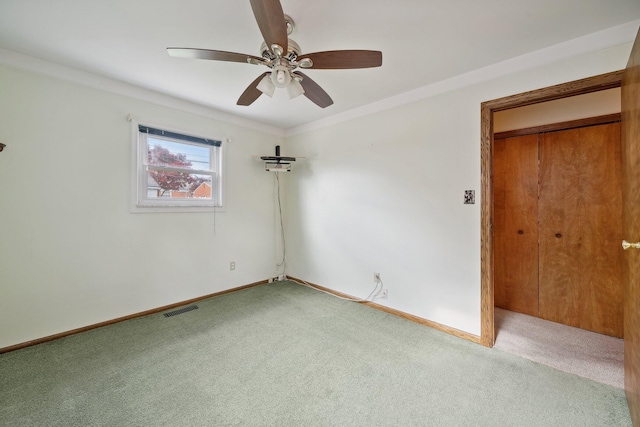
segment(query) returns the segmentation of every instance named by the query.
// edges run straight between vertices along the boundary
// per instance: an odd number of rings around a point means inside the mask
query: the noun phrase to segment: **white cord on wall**
[[[276,264],[277,269],[276,274],[281,266],[283,272],[278,274],[279,278],[281,274],[282,276],[286,277],[286,243],[283,222],[282,208],[281,203],[280,186],[279,173],[275,173],[275,180],[277,196],[278,212],[279,219],[280,225],[281,236],[282,252],[282,261]]]
[[[213,210],[213,233],[215,237],[216,235],[216,218],[217,210],[215,205],[214,203]]]
[[[293,268],[286,255],[286,243],[283,222],[282,210],[280,192],[280,186],[279,173],[275,173],[275,180],[277,199],[277,203],[280,226],[281,233],[282,253],[282,261],[276,264],[276,274],[284,279],[293,281],[297,283],[338,298],[344,300],[361,303],[374,301],[379,295],[384,288],[382,280],[378,279],[373,289],[366,299],[343,297],[316,287],[301,279],[296,280],[287,278],[286,274],[288,265],[293,271]],[[282,268],[282,273],[278,273],[279,268]],[[381,289],[377,289],[379,285]]]

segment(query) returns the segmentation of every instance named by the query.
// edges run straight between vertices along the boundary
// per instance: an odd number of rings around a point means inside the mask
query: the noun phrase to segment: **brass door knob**
[[[640,242],[634,243],[630,243],[625,240],[623,240],[622,243],[622,247],[625,251],[626,250],[630,248],[640,249]]]

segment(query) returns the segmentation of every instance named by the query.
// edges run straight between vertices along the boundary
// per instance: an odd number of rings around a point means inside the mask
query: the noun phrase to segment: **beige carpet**
[[[501,309],[495,307],[496,344],[495,348],[571,373],[619,388],[624,388],[624,372],[623,368],[624,340],[548,321],[534,317]]]

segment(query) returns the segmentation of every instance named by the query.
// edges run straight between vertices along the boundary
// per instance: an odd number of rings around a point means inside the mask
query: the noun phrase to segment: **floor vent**
[[[198,309],[198,305],[190,305],[192,306],[187,306],[170,312],[164,313],[164,317],[170,317]]]

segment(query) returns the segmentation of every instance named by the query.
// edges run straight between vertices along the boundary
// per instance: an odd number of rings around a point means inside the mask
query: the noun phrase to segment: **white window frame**
[[[225,202],[225,167],[226,139],[218,136],[213,136],[209,133],[195,131],[186,131],[169,126],[155,124],[148,121],[141,121],[131,114],[127,117],[131,124],[132,154],[132,186],[131,211],[135,213],[152,212],[214,212],[220,212],[224,210]],[[147,192],[148,166],[148,148],[146,135],[139,130],[140,125],[183,135],[220,142],[220,146],[218,147],[170,138],[166,139],[182,143],[206,147],[211,149],[211,171],[204,171],[185,169],[184,172],[212,175],[212,192],[213,200],[205,200],[189,198],[149,198]],[[166,167],[162,169],[169,170],[184,171],[180,169]],[[154,138],[165,139],[161,136],[153,135]]]

